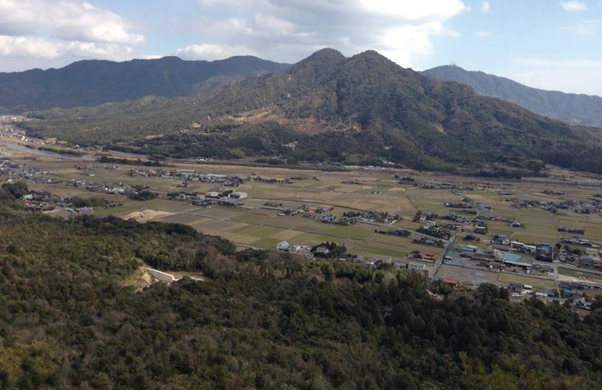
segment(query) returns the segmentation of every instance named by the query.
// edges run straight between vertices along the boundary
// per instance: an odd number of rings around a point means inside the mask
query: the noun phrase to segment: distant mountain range
[[[47,109],[55,107],[68,108],[80,106],[93,106],[108,102],[119,102],[138,99],[146,96],[171,97],[184,96],[207,91],[224,86],[229,82],[241,80],[247,77],[285,71],[291,66],[259,59],[255,57],[245,56],[210,62],[204,61],[185,61],[176,57],[168,57],[152,60],[138,60],[119,62],[89,60],[77,62],[60,69],[39,70],[38,69],[15,73],[0,73],[0,109],[16,111]]]
[[[425,75],[444,81],[453,81],[469,85],[482,95],[496,97],[519,105],[541,115],[575,124],[602,127],[602,98],[597,96],[591,96],[579,94],[571,94],[554,91],[549,91],[528,87],[509,79],[475,71],[467,71],[457,66],[441,66],[422,72]]]
[[[240,81],[249,77],[287,71],[291,65],[262,60],[251,55],[210,62],[204,61],[185,61],[173,56],[154,60],[137,60],[121,62],[90,60],[77,62],[60,69],[41,70],[37,69],[14,73],[0,73],[0,111],[20,112],[56,108],[90,107],[109,102],[113,103],[131,101],[150,96],[169,98],[211,93],[235,81]],[[602,97],[579,95],[531,88],[511,80],[481,72],[468,71],[456,66],[440,66],[421,73],[445,81],[452,81],[469,85],[482,95],[496,97],[519,105],[538,114],[574,124],[602,127]]]
[[[370,51],[348,58],[333,49],[325,49],[294,65],[285,73],[275,73],[234,83],[204,98],[192,97],[167,100],[110,105],[99,108],[42,112],[37,114],[42,121],[29,123],[31,134],[64,138],[79,142],[101,142],[128,147],[143,153],[176,157],[210,156],[228,158],[251,156],[270,156],[297,161],[333,161],[350,164],[392,161],[418,169],[455,170],[459,167],[473,170],[488,169],[494,164],[529,170],[534,159],[567,167],[602,172],[601,144],[583,128],[547,118],[505,101],[480,95],[472,88],[458,83],[443,82],[399,66],[376,52]],[[295,142],[294,149],[285,145]]]

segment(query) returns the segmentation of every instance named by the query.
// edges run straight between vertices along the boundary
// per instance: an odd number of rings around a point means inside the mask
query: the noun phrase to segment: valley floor
[[[474,245],[474,250],[491,250],[491,240],[498,235],[505,235],[510,240],[532,245],[547,243],[552,245],[574,234],[558,232],[560,226],[585,230],[580,239],[588,241],[588,246],[569,246],[597,253],[602,237],[602,216],[598,213],[580,214],[571,209],[560,209],[554,213],[539,206],[517,207],[519,202],[590,202],[596,192],[602,192],[602,180],[596,176],[557,171],[542,179],[506,180],[454,176],[379,168],[353,168],[340,172],[262,167],[175,162],[161,168],[116,164],[107,164],[40,153],[23,148],[11,148],[12,139],[0,139],[5,142],[2,152],[18,167],[12,176],[1,176],[0,181],[25,177],[30,188],[44,190],[61,197],[100,197],[119,203],[118,207],[88,210],[95,215],[187,224],[203,233],[224,237],[242,248],[272,249],[282,242],[310,247],[331,241],[346,247],[348,253],[359,256],[367,263],[383,261],[423,271],[432,276],[471,286],[486,282],[502,285],[527,285],[536,290],[557,290],[562,282],[581,282],[602,283],[602,274],[591,265],[572,261],[548,263],[537,261],[532,254],[520,254],[529,267],[506,267],[502,272],[465,257],[462,250],[468,245]],[[123,195],[91,193],[84,183],[118,184],[122,186],[143,185],[159,195],[155,200],[134,201]],[[228,191],[244,192],[249,196],[237,207],[219,206],[199,207],[192,204],[190,194]],[[443,240],[443,246],[427,245],[429,241],[415,242],[429,237],[417,231],[428,222],[424,218],[428,214],[440,225],[453,224],[457,226],[450,240]],[[325,223],[324,215],[336,220],[351,212],[364,213],[371,211],[402,217],[392,224],[364,219],[348,226]],[[241,178],[244,182],[231,188],[220,181],[206,182],[181,179],[181,172],[193,172],[195,176],[214,174]],[[463,203],[468,199],[480,209],[473,215],[461,209],[446,207],[445,203]],[[475,216],[490,219],[486,234],[475,234],[472,221]],[[158,170],[178,172],[178,178],[155,176]],[[47,214],[68,217],[74,212],[58,208]],[[406,229],[411,235],[407,237],[378,233]],[[440,218],[451,213],[466,219],[459,223]],[[173,200],[173,193],[185,193],[181,200]],[[462,239],[473,234],[479,241],[471,242]],[[82,187],[67,186],[71,182],[81,182]],[[115,158],[131,157],[112,152]],[[418,211],[423,219],[413,222]],[[404,177],[411,177],[414,181],[399,181]],[[520,223],[520,227],[511,227],[512,222]],[[452,258],[443,257],[454,250]],[[55,183],[49,185],[45,179],[52,179]]]

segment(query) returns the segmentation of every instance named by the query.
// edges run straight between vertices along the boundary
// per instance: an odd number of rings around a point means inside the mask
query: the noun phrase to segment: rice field
[[[484,249],[493,235],[500,234],[509,235],[512,239],[530,243],[548,242],[553,245],[563,236],[557,232],[558,226],[586,229],[583,237],[592,241],[602,243],[602,218],[598,215],[581,215],[568,210],[561,210],[556,214],[537,208],[515,209],[509,199],[558,201],[563,199],[582,200],[591,198],[593,193],[602,191],[577,186],[568,181],[551,184],[543,180],[517,181],[494,180],[407,171],[359,170],[344,172],[299,171],[273,167],[249,167],[229,165],[224,166],[175,163],[177,169],[193,169],[200,173],[220,173],[247,177],[253,175],[284,178],[301,177],[288,184],[274,184],[252,181],[241,184],[237,190],[249,193],[245,208],[230,208],[222,207],[200,208],[189,203],[167,200],[163,195],[173,191],[182,191],[180,180],[152,177],[131,177],[126,174],[131,169],[145,169],[138,166],[120,166],[118,170],[107,170],[99,163],[90,171],[95,177],[87,177],[75,169],[71,161],[40,160],[35,162],[24,160],[26,164],[50,171],[49,176],[61,180],[87,180],[95,182],[134,184],[144,185],[163,196],[154,200],[142,202],[132,201],[123,196],[92,194],[81,188],[67,187],[63,184],[47,185],[31,183],[33,189],[44,189],[63,197],[101,197],[123,203],[120,207],[96,210],[95,215],[125,217],[134,213],[150,210],[157,213],[159,221],[187,224],[204,233],[222,236],[236,243],[270,249],[281,241],[310,245],[331,241],[347,245],[350,252],[368,257],[376,256],[403,259],[413,250],[438,253],[440,248],[413,244],[412,239],[381,235],[374,232],[379,226],[360,224],[350,226],[328,225],[299,215],[292,217],[278,216],[279,212],[260,208],[267,202],[282,203],[285,209],[295,209],[305,204],[312,208],[333,208],[328,212],[339,217],[347,211],[376,211],[402,215],[404,219],[389,228],[416,230],[423,225],[411,221],[417,211],[442,215],[451,212],[469,217],[458,210],[446,208],[443,202],[462,201],[464,196],[492,206],[494,211],[484,214],[518,221],[525,226],[515,229],[506,222],[493,221],[489,223],[489,231],[476,245]],[[449,190],[434,190],[419,188],[411,183],[400,183],[393,175],[411,175],[419,183],[448,181],[470,188],[461,193],[455,193]],[[191,183],[185,191],[203,193],[220,187],[220,183]],[[563,196],[546,195],[541,192],[546,189],[561,190],[567,194]],[[501,278],[515,278],[517,275],[505,274]],[[512,195],[499,195],[502,190]]]

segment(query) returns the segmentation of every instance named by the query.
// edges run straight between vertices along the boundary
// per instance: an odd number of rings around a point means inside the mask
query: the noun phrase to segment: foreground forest
[[[484,284],[476,294],[459,294],[431,284],[418,275],[396,270],[387,264],[374,268],[329,260],[309,260],[281,253],[252,251],[237,252],[230,242],[200,234],[191,228],[177,224],[141,223],[113,218],[80,217],[68,221],[22,211],[14,200],[16,189],[8,187],[0,191],[0,349],[0,389],[130,389],[595,389],[602,379],[602,310],[582,319],[560,304],[545,305],[535,299],[522,304],[509,303],[506,291]],[[144,263],[160,269],[204,272],[208,280],[199,282],[186,278],[171,285],[157,283],[139,291],[133,285]]]

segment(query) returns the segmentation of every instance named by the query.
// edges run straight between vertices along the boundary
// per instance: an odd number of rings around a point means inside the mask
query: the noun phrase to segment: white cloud
[[[445,22],[469,9],[461,0],[303,0],[198,0],[201,12],[189,21],[181,20],[177,22],[179,27],[187,23],[191,29],[204,36],[202,43],[228,48],[245,47],[252,53],[260,53],[264,57],[281,61],[294,62],[323,47],[333,47],[348,55],[373,48],[404,66],[410,66],[419,57],[431,55],[434,51],[432,38],[438,36],[456,37],[460,35],[448,27]],[[207,17],[207,15],[228,15],[221,18]],[[233,51],[229,49],[221,52],[226,55]]]
[[[136,59],[148,60],[152,60],[159,59],[164,57],[164,55],[154,54],[150,54],[146,55],[136,56]]]
[[[561,2],[560,4],[563,9],[567,11],[582,11],[587,10],[587,7],[585,3],[580,1],[569,1],[565,2]]]
[[[202,44],[198,45],[192,45],[182,48],[176,50],[175,54],[183,59],[192,60],[214,60],[226,58],[238,55],[249,55],[254,54],[243,47],[231,46],[224,46],[212,44]]]
[[[74,60],[86,58],[102,58],[119,60],[130,58],[133,53],[132,47],[115,44],[76,41],[68,42],[57,41],[39,38],[19,37],[0,35],[0,57],[24,58],[29,57],[50,60],[57,60],[64,58],[70,60]]]
[[[459,0],[426,0],[407,2],[409,1],[385,0],[360,0],[359,4],[369,12],[373,12],[379,14],[391,15],[409,20],[418,20],[447,18],[451,17],[465,10],[466,6]],[[355,1],[350,1],[352,7]]]
[[[6,35],[27,35],[42,34],[57,39],[71,41],[80,41],[131,44],[139,44],[144,42],[143,35],[130,33],[126,22],[118,15],[109,11],[98,8],[87,2],[61,0],[57,1],[31,0],[0,0],[0,33]]]
[[[490,11],[490,5],[489,1],[481,1],[481,5],[480,8],[483,13],[489,13]]]
[[[488,31],[476,31],[475,34],[476,35],[483,38],[492,36],[492,33]]]
[[[60,51],[60,47],[56,44],[43,39],[20,37],[16,37],[0,35],[0,57],[36,57],[50,59],[58,58]]]
[[[74,60],[89,58],[101,58],[117,60],[129,59],[134,55],[135,49],[144,43],[144,35],[130,32],[130,26],[123,18],[116,14],[80,0],[60,0],[56,1],[40,0],[0,0],[0,56],[4,69],[15,63],[14,59],[19,58],[24,63],[31,63],[26,58],[44,60],[45,67],[53,65],[63,65]]]

